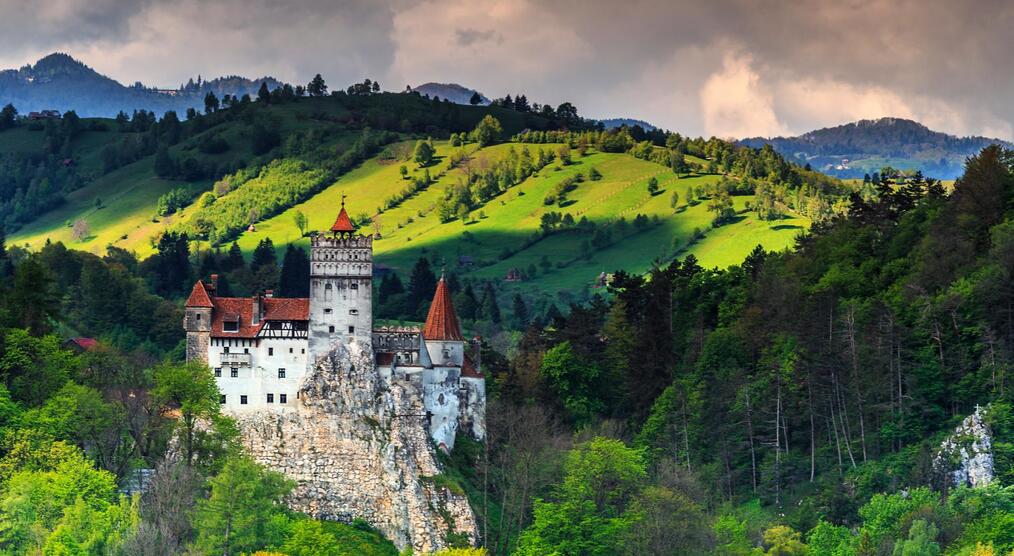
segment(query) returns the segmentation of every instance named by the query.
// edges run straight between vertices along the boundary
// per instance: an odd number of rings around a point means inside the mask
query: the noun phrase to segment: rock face
[[[434,480],[441,472],[425,425],[426,415],[420,394],[410,382],[380,377],[375,369],[371,346],[354,343],[336,346],[306,375],[293,410],[257,413],[237,417],[245,446],[256,460],[284,474],[299,483],[287,502],[294,509],[321,519],[347,521],[360,517],[382,532],[401,549],[409,546],[423,554],[446,547],[450,538],[466,539],[474,545],[478,539],[476,520],[465,496],[441,485],[442,481]]]
[[[951,435],[941,444],[941,448],[934,460],[933,466],[936,471],[947,478],[952,486],[966,486],[979,487],[989,485],[995,477],[991,432],[984,420],[985,409],[977,406],[975,412],[964,419]]]

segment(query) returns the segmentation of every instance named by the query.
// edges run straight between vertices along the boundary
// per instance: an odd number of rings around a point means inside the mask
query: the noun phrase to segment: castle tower
[[[212,275],[211,294],[203,282],[199,279],[195,284],[190,295],[185,304],[184,328],[187,334],[186,347],[186,360],[197,360],[207,362],[212,322],[212,316],[213,304],[211,298],[217,285],[217,275]]]
[[[460,328],[453,305],[449,289],[442,274],[437,286],[435,294],[429,310],[423,332],[427,351],[434,366],[462,367],[464,360],[464,348],[465,340],[461,333]]]
[[[372,315],[372,236],[359,236],[346,211],[343,195],[341,208],[336,220],[330,229],[330,235],[323,233],[312,236],[310,257],[309,342],[310,361],[327,352],[336,341],[348,342],[353,339],[366,344],[371,342],[373,324]]]

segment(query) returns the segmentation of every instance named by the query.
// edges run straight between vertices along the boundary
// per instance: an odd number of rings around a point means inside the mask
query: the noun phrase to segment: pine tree
[[[425,307],[427,302],[431,300],[434,294],[437,281],[436,277],[431,268],[428,260],[424,257],[420,257],[413,269],[408,290],[410,307],[412,313],[417,313],[420,307]]]
[[[309,258],[304,250],[290,243],[284,255],[279,283],[279,297],[309,297],[310,268]]]
[[[529,323],[529,312],[524,300],[519,293],[515,293],[513,300],[513,309],[515,322],[518,328],[522,329],[526,328]]]
[[[478,301],[471,284],[467,284],[462,292],[454,296],[454,304],[458,316],[463,319],[475,320],[479,305]]]
[[[277,266],[277,260],[274,246],[270,238],[263,238],[258,244],[253,253],[250,269],[255,272],[266,265]]]
[[[495,323],[499,324],[501,321],[501,315],[495,292],[491,284],[487,284],[484,293],[482,303],[482,317]]]
[[[477,91],[475,91],[470,98],[469,103],[469,104],[474,106],[478,105],[482,102],[481,97]]]
[[[322,76],[318,72],[307,86],[307,93],[312,97],[322,97],[326,95],[328,88]]]
[[[221,266],[223,271],[230,271],[245,267],[245,261],[241,249],[235,240],[230,247],[227,258],[226,258]]]
[[[267,104],[271,102],[271,95],[267,85],[267,81],[262,81],[257,95],[260,102]]]

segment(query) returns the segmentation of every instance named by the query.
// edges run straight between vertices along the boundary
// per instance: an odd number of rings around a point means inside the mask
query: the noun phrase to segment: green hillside
[[[699,190],[723,179],[719,173],[705,173],[706,159],[687,154],[687,162],[698,171],[678,176],[655,156],[638,158],[629,153],[582,149],[566,165],[555,156],[562,143],[503,143],[480,149],[475,142],[453,148],[447,140],[435,140],[436,157],[426,169],[411,161],[413,144],[421,137],[447,135],[434,121],[453,130],[471,129],[482,116],[490,113],[503,123],[504,135],[551,124],[533,115],[492,107],[465,107],[435,103],[410,95],[382,95],[372,98],[317,98],[266,106],[242,105],[183,124],[182,138],[166,149],[182,174],[159,178],[153,153],[111,169],[103,162],[118,145],[141,141],[145,135],[112,120],[95,120],[67,144],[86,185],[67,193],[62,204],[8,234],[8,243],[37,249],[47,241],[62,241],[72,248],[101,253],[111,246],[127,249],[142,257],[153,254],[158,236],[167,229],[206,230],[210,211],[195,202],[202,192],[215,190],[217,204],[289,187],[282,200],[251,211],[252,229],[218,230],[223,247],[234,237],[248,256],[262,239],[271,238],[279,253],[291,242],[307,247],[294,222],[298,210],[308,218],[310,230],[328,228],[337,213],[341,195],[346,194],[349,211],[369,231],[380,234],[375,244],[378,263],[405,275],[422,254],[463,276],[500,281],[513,270],[525,279],[503,285],[508,289],[584,295],[593,289],[600,274],[620,269],[644,272],[655,262],[693,253],[705,267],[725,267],[740,262],[758,243],[769,251],[790,248],[797,234],[808,227],[809,219],[787,209],[779,220],[763,220],[746,208],[755,200],[751,193],[732,197],[737,216],[727,225],[712,227],[714,216]],[[535,158],[540,151],[553,161],[530,176],[475,206],[465,221],[457,217],[441,219],[438,206],[449,190],[526,149]],[[335,161],[357,149],[366,134],[378,140],[369,123],[407,130],[386,136],[396,139],[348,167],[334,170]],[[23,127],[0,133],[0,152],[42,149],[46,133]],[[180,187],[193,202],[172,215],[156,216],[158,198]],[[433,182],[391,207],[386,203],[428,172]],[[546,203],[562,181],[581,179],[563,202]],[[257,127],[275,132],[275,146],[258,156]],[[551,212],[573,221],[541,234],[543,217]],[[193,176],[182,176],[187,162],[201,170]],[[160,123],[147,132],[161,138],[166,132]],[[647,190],[652,177],[659,185],[654,195]],[[195,242],[199,250],[213,246],[208,240]],[[674,211],[670,204],[674,191],[680,200]],[[215,140],[225,147],[207,148]],[[593,168],[602,177],[591,180]]]

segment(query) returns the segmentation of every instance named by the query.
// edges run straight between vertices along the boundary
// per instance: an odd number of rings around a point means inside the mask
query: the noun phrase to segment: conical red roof
[[[426,340],[451,340],[464,341],[454,309],[450,292],[443,277],[441,277],[431,304],[423,331],[423,335]]]
[[[356,228],[352,223],[348,215],[344,206],[344,200],[341,209],[335,222],[331,228],[331,232],[354,232]]]
[[[209,295],[202,281],[198,280],[195,284],[185,306],[190,307],[199,307],[212,308],[213,304]]]

